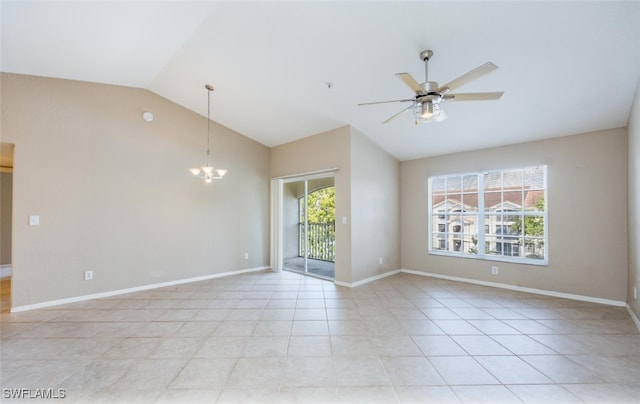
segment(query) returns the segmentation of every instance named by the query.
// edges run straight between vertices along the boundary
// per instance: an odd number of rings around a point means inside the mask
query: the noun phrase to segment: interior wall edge
[[[639,331],[640,331],[640,320],[636,315],[635,313],[629,304],[627,303],[625,306],[630,315],[631,318],[635,324]]]
[[[395,270],[389,271],[351,283],[347,282],[339,281],[334,281],[335,285],[351,288],[357,287],[366,284],[400,273],[401,272],[400,268]]]
[[[640,80],[636,88],[634,100],[630,113],[627,126],[627,151],[628,155],[627,178],[627,197],[628,201],[627,205],[628,213],[628,257],[627,280],[627,301],[629,310],[634,313],[636,320],[640,315],[640,300],[637,298],[640,291]]]

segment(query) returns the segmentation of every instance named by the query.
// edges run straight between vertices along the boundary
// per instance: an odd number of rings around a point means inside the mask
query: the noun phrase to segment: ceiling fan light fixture
[[[435,105],[430,101],[426,101],[420,104],[420,117],[424,119],[428,119],[432,117],[434,115],[439,113],[439,107],[436,103]]]
[[[444,110],[441,109],[439,113],[438,114],[431,117],[428,121],[429,122],[441,122],[447,119],[448,117]]]
[[[441,107],[440,102],[433,102],[432,100],[428,100],[416,105],[414,111],[415,117],[415,121],[416,125],[422,122],[439,122],[443,121],[447,119],[447,115]]]

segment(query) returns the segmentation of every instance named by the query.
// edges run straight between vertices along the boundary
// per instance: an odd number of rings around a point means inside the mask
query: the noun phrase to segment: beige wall
[[[283,183],[283,214],[282,218],[283,230],[283,258],[297,257],[299,253],[299,233],[298,188],[300,188],[300,182]]]
[[[351,282],[351,228],[350,223],[351,199],[350,164],[350,128],[346,126],[271,148],[271,177],[281,177],[337,168],[335,175],[336,205],[336,249],[335,280],[341,282]],[[341,219],[345,215],[348,219],[348,225],[343,225]]]
[[[351,149],[351,162],[352,252],[352,283],[391,271],[400,269],[400,229],[399,225],[400,213],[400,162],[381,149],[363,134],[352,128]],[[381,257],[383,262],[378,262]]]
[[[209,184],[191,178],[187,168],[204,164],[206,141],[206,119],[148,91],[131,88],[9,74],[1,74],[2,118],[1,134],[3,141],[15,143],[14,176],[13,307],[108,291],[268,265],[269,227],[269,149],[220,125],[212,125],[213,163],[230,170],[225,179]],[[141,113],[146,110],[152,111],[156,119],[150,124],[142,120]],[[27,226],[28,215],[40,215],[40,226]],[[83,281],[84,270],[94,270],[94,281]],[[249,253],[249,260],[243,260],[244,251]]]
[[[536,142],[404,162],[401,166],[401,212],[402,268],[471,279],[620,301],[627,301],[627,130],[621,128]],[[430,175],[469,172],[524,166],[548,164],[549,263],[548,267],[429,255],[427,251],[427,179]],[[491,265],[499,266],[500,276],[490,275]]]
[[[640,82],[636,90],[635,98],[631,112],[628,127],[628,176],[629,238],[629,266],[628,289],[628,303],[638,318],[640,318],[640,203]],[[638,297],[634,299],[634,286],[636,289],[636,293]]]

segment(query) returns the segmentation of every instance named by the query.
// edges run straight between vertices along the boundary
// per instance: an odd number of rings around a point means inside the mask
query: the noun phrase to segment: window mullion
[[[484,174],[479,172],[478,177],[478,216],[477,220],[478,226],[477,225],[478,251],[478,255],[485,257],[485,225],[484,188]]]
[[[549,255],[549,247],[548,236],[549,232],[548,221],[548,209],[549,203],[547,195],[548,193],[548,189],[547,166],[543,166],[543,186],[544,192],[543,191],[544,202],[544,213],[543,211],[544,229],[543,241],[545,248],[545,255],[548,261]]]
[[[445,242],[445,246],[444,251],[450,251],[449,247],[450,243],[449,224],[450,215],[449,214],[449,207],[448,209],[449,204],[448,197],[449,178],[448,176],[444,178],[444,215],[445,231],[444,236]]]
[[[433,241],[435,224],[434,223],[434,217],[432,198],[433,200],[433,179],[429,178],[427,183],[428,189],[428,212],[429,214],[427,219],[428,225],[427,223],[428,235],[428,251],[433,251]]]

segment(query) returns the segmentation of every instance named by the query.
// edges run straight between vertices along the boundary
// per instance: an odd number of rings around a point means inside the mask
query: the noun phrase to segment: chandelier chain
[[[207,126],[207,165],[209,165],[210,159],[210,106],[211,102],[210,98],[211,94],[211,91],[213,91],[213,87],[207,86],[208,94],[208,105]]]

